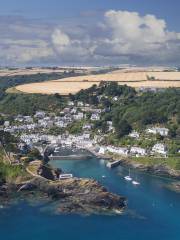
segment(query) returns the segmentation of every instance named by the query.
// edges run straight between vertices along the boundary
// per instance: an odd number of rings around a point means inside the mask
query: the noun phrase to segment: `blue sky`
[[[180,13],[179,15],[180,4],[180,0],[77,0],[0,0],[0,49],[2,52],[0,55],[4,60],[0,60],[0,64],[14,65],[43,64],[76,64],[75,61],[79,64],[95,64],[99,65],[104,64],[133,63],[143,64],[146,59],[147,64],[165,64],[178,64],[180,58],[176,52],[179,51]],[[160,51],[159,56],[155,56],[156,50]],[[139,42],[143,46],[140,50]],[[171,56],[168,55],[174,51]],[[136,17],[133,13],[136,12]],[[142,42],[142,37],[145,38]],[[154,17],[147,17],[150,15]]]
[[[70,17],[79,17],[80,14],[85,11],[101,10],[105,10],[112,9],[121,10],[136,11],[142,14],[153,14],[157,16],[166,20],[171,28],[175,30],[180,30],[179,21],[180,23],[180,16],[179,12],[180,6],[180,0],[118,0],[29,0],[0,0],[0,14],[7,15],[19,14],[27,17],[34,18],[39,18],[48,19],[49,17],[57,19],[61,19],[61,16],[69,18]]]

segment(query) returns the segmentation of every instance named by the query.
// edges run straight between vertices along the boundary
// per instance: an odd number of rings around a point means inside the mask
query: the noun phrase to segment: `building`
[[[73,114],[74,120],[82,120],[84,118],[84,114],[80,112],[78,114],[74,115]]]
[[[107,146],[107,151],[111,153],[122,155],[126,155],[127,156],[129,152],[128,148],[124,147],[117,147],[111,146]]]
[[[168,136],[169,131],[170,130],[166,128],[154,127],[153,128],[149,128],[145,131],[148,133],[155,134],[160,134],[162,136]]]
[[[99,121],[100,119],[100,115],[95,113],[94,112],[91,116],[91,120],[94,121]]]
[[[5,121],[4,123],[4,127],[9,127],[10,126],[10,122],[9,121]]]
[[[55,125],[61,128],[63,128],[67,127],[68,124],[66,122],[62,121],[58,121],[54,123],[56,124]]]
[[[129,134],[129,138],[130,137],[138,139],[140,136],[140,134],[138,132],[134,131],[133,131]]]
[[[132,155],[140,156],[138,155],[142,156],[145,156],[147,154],[146,149],[138,147],[131,147],[130,152]]]
[[[118,96],[114,96],[116,97],[113,97],[113,101],[118,101]]]
[[[107,150],[107,147],[103,146],[101,146],[98,152],[100,154],[105,154]]]
[[[78,101],[77,104],[78,107],[83,107],[84,105],[85,104],[81,101]]]
[[[114,132],[115,131],[115,127],[114,129],[112,121],[107,121],[108,129],[109,132]]]
[[[24,122],[31,123],[33,123],[33,118],[30,116],[24,116]]]
[[[44,111],[37,111],[35,115],[33,116],[36,118],[44,118],[46,114],[45,113]]]
[[[91,130],[92,128],[92,124],[86,124],[83,126],[83,130]]]
[[[158,143],[154,145],[152,149],[153,154],[154,153],[158,153],[162,155],[167,156],[167,148],[164,144]]]
[[[68,106],[74,106],[74,102],[73,101],[69,101],[68,104]]]

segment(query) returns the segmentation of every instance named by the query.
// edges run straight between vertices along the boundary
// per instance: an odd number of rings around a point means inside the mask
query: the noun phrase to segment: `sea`
[[[172,191],[166,187],[172,180],[150,175],[131,169],[130,172],[132,178],[141,183],[135,187],[131,182],[127,182],[123,177],[129,174],[129,169],[121,166],[113,169],[108,169],[104,160],[93,158],[90,160],[68,160],[52,161],[51,164],[56,167],[62,168],[67,173],[72,173],[78,177],[93,178],[97,180],[102,184],[110,191],[127,197],[128,201],[128,207],[122,215],[115,215],[107,216],[94,214],[89,216],[72,214],[68,215],[64,214],[56,214],[48,208],[48,204],[44,202],[32,203],[22,201],[18,201],[8,207],[0,206],[0,240],[81,240],[171,240],[180,240],[180,194]]]

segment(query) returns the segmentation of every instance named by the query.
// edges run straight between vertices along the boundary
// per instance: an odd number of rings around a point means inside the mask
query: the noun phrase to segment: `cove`
[[[119,216],[109,216],[93,215],[89,216],[69,215],[57,215],[53,214],[45,203],[40,203],[33,205],[23,202],[19,202],[7,208],[0,209],[0,233],[1,239],[10,240],[42,240],[57,239],[68,240],[72,239],[79,240],[94,240],[98,239],[109,240],[135,240],[133,239],[144,240],[156,239],[163,240],[179,240],[180,236],[180,195],[167,189],[165,187],[171,180],[161,178],[149,175],[131,169],[131,176],[137,179],[142,184],[139,186],[135,186],[131,183],[124,180],[124,176],[128,174],[129,170],[120,166],[112,170],[108,169],[102,161],[94,158],[90,160],[70,160],[52,161],[51,163],[53,166],[62,168],[66,173],[72,173],[78,177],[94,178],[104,185],[110,191],[126,196],[128,200],[128,207],[124,214]]]

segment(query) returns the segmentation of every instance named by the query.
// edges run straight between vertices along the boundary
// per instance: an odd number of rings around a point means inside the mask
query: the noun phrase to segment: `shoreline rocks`
[[[155,175],[156,175],[164,177],[172,178],[173,179],[180,180],[180,171],[171,169],[171,168],[167,166],[162,164],[150,165],[145,165],[140,163],[136,163],[128,159],[123,159],[125,160],[121,160],[121,164],[125,166],[131,167],[135,169]]]
[[[46,179],[40,178],[32,178],[28,183],[15,185],[7,185],[0,186],[0,194],[0,198],[5,200],[13,198],[18,195],[18,197],[22,197],[28,200],[29,196],[34,196],[35,201],[36,200],[44,198],[48,201],[50,205],[56,203],[55,213],[62,213],[93,214],[113,214],[118,212],[122,212],[126,206],[126,198],[109,192],[101,185],[97,181],[89,179],[84,179],[76,178],[58,181],[50,181]]]

